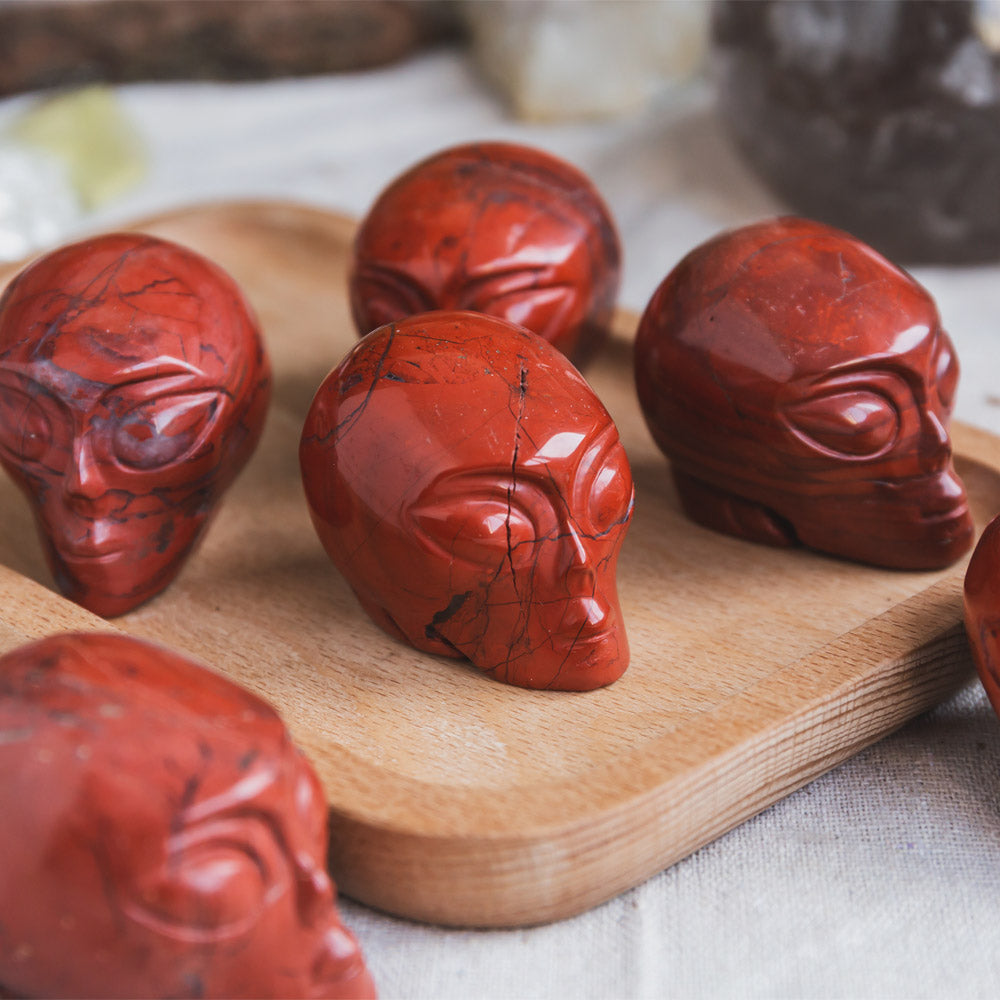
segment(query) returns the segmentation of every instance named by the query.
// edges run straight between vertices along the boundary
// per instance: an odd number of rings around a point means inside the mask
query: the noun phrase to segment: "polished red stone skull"
[[[11,283],[0,302],[0,462],[31,501],[54,579],[67,596],[102,616],[119,615],[160,592],[176,576],[222,494],[249,457],[262,431],[270,390],[270,367],[254,320],[235,283],[215,265],[181,246],[144,235],[110,234],[62,248],[32,264]]]
[[[325,866],[326,808],[318,781],[271,707],[235,684],[170,652],[120,634],[62,634],[24,646],[0,658],[0,799],[4,804],[0,840],[0,987],[19,997],[372,997],[373,987],[354,938],[340,924]]]
[[[611,683],[627,668],[628,651],[615,582],[616,561],[634,505],[631,472],[614,423],[589,386],[559,352],[539,337],[502,320],[467,312],[436,312],[382,327],[362,340],[320,387],[305,423],[300,452],[306,495],[319,537],[370,616],[388,632],[427,652],[464,657],[497,679],[525,687],[582,690]]]
[[[712,528],[773,545],[801,544],[862,562],[906,569],[933,569],[951,564],[969,548],[974,532],[964,489],[954,470],[948,428],[959,365],[930,295],[909,276],[850,235],[804,219],[782,218],[724,233],[692,251],[659,286],[642,317],[634,350],[638,396],[654,439],[670,459],[681,500],[690,517]]]
[[[995,712],[1000,716],[1000,515],[987,525],[978,542],[969,563],[964,582],[964,609],[965,625],[978,674]]]
[[[432,309],[477,310],[522,325],[553,343],[577,365],[585,364],[606,338],[620,279],[620,247],[609,211],[591,182],[576,168],[541,150],[504,143],[485,143],[448,148],[411,168],[379,195],[356,236],[350,283],[352,311],[361,336],[383,324]]]

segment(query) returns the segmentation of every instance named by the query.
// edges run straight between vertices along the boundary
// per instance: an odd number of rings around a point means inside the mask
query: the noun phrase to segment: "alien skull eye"
[[[457,476],[437,485],[410,511],[418,531],[418,537],[439,556],[494,568],[506,560],[522,561],[530,557],[538,533],[531,514],[515,495],[514,484],[484,476]]]
[[[860,388],[821,395],[784,408],[783,415],[789,427],[804,442],[815,450],[828,454],[851,458],[870,458],[882,453],[894,443],[899,432],[900,418],[895,403],[880,393]]]
[[[525,327],[546,338],[551,338],[567,321],[579,304],[580,291],[570,283],[554,281],[548,267],[540,266],[523,266],[492,271],[468,279],[462,289],[459,307],[496,316]]]
[[[216,940],[237,935],[253,923],[265,901],[268,887],[268,877],[260,859],[243,844],[218,840],[194,844],[172,855],[162,869],[141,880],[136,887],[137,897],[129,907],[130,915],[139,922],[158,930],[166,936],[182,940]]]
[[[939,351],[936,368],[936,386],[938,395],[942,405],[947,411],[951,411],[953,404],[959,376],[959,365],[954,352],[946,342]]]
[[[596,534],[604,534],[627,519],[634,500],[634,489],[620,462],[605,464],[596,475],[588,499],[590,519]]]
[[[363,304],[363,308],[372,329],[408,316],[439,308],[431,296],[419,283],[408,275],[392,268],[376,264],[367,264],[360,268],[354,282],[356,290],[354,297],[356,301]]]
[[[143,471],[160,468],[181,460],[196,449],[216,420],[224,394],[215,390],[186,392],[160,396],[141,403],[124,415],[114,429],[113,438],[114,454],[124,466]]]
[[[528,328],[542,336],[551,337],[561,328],[576,307],[579,297],[577,290],[568,285],[550,285],[527,289],[505,292],[483,302],[479,310],[496,315]]]
[[[0,391],[0,445],[15,462],[36,462],[42,459],[52,442],[52,427],[41,405],[27,393],[11,387],[3,387]]]

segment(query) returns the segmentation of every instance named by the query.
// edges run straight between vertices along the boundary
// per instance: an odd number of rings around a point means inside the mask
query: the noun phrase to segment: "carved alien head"
[[[1000,515],[991,521],[984,530],[970,559],[964,582],[964,618],[973,658],[981,681],[995,712],[1000,716]]]
[[[972,543],[973,527],[963,486],[954,471],[948,429],[959,365],[930,295],[907,274],[849,235],[807,220],[784,217],[720,235],[692,251],[662,282],[642,317],[635,347],[636,379],[640,402],[654,438],[669,458],[687,514],[705,525],[754,540],[779,545],[800,544],[862,562],[907,569],[936,569],[954,562]]]
[[[178,573],[221,495],[251,455],[262,429],[270,392],[270,367],[253,317],[234,282],[211,262],[180,246],[144,235],[113,234],[71,245],[38,260],[13,280],[0,301],[0,462],[32,503],[51,570],[61,591],[97,614],[117,616],[160,592]]]
[[[588,385],[555,348],[529,332],[498,319],[468,312],[436,312],[384,326],[363,339],[321,385],[305,423],[300,452],[306,494],[317,531],[328,552],[376,624],[424,651],[465,658],[497,679],[524,687],[583,690],[611,683],[625,670],[629,656],[615,582],[616,561],[634,505],[630,468],[613,421]]]
[[[620,247],[612,218],[596,189],[578,169],[540,150],[499,142],[452,147],[418,164],[394,181],[378,198],[357,233],[350,284],[352,309],[361,336],[381,325],[429,310],[471,310],[496,316],[526,327],[553,343],[577,365],[583,365],[605,341],[620,279]]]
[[[7,806],[0,829],[0,986],[18,996],[128,997],[370,997],[374,990],[355,940],[340,924],[325,866],[326,808],[318,780],[271,707],[231,682],[172,653],[124,635],[64,634],[23,646],[0,659],[0,793]]]

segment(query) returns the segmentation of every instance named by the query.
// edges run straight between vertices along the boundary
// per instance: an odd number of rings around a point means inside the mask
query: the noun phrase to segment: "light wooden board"
[[[619,583],[633,656],[625,677],[607,689],[581,694],[525,691],[496,683],[463,663],[422,655],[388,638],[369,622],[321,549],[307,516],[296,459],[299,432],[315,388],[355,340],[347,310],[344,274],[351,222],[301,206],[243,203],[194,208],[137,227],[186,243],[215,259],[238,279],[258,311],[275,367],[276,393],[262,445],[223,505],[203,545],[168,592],[114,625],[186,652],[252,688],[277,706],[323,780],[331,809],[331,870],[342,892],[391,913],[450,925],[506,926],[550,921],[593,907],[677,861],[947,696],[971,674],[971,663],[960,623],[963,564],[938,573],[901,573],[861,567],[802,551],[770,550],[702,530],[681,516],[664,461],[643,426],[631,385],[630,347],[636,317],[620,314],[615,342],[588,376],[619,424],[637,482],[636,514],[620,562]],[[51,587],[25,504],[6,480],[0,483],[0,563],[12,570],[0,573],[0,646],[60,628],[101,624],[24,577]],[[961,425],[954,429],[960,465],[980,528],[1000,507],[1000,440]]]

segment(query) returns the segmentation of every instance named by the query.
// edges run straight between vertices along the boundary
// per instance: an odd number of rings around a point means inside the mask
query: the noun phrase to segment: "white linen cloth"
[[[588,913],[550,926],[508,931],[460,931],[421,926],[342,900],[342,915],[360,939],[383,999],[396,998],[894,998],[997,998],[1000,988],[1000,724],[976,682],[961,694],[647,883]],[[151,171],[142,186],[81,222],[88,232],[162,210],[212,199],[255,197],[295,199],[361,216],[384,184],[411,163],[449,144],[476,139],[507,139],[539,145],[574,162],[593,178],[618,220],[626,252],[622,304],[639,311],[659,281],[688,249],[719,230],[783,211],[738,161],[714,117],[709,87],[699,83],[642,112],[613,122],[537,126],[512,121],[458,52],[440,52],[374,72],[258,84],[146,84],[121,87],[118,94],[151,148]],[[914,272],[935,296],[964,366],[956,417],[1000,434],[1000,266],[961,269],[923,268]],[[0,126],[25,107],[31,95],[0,101]]]

